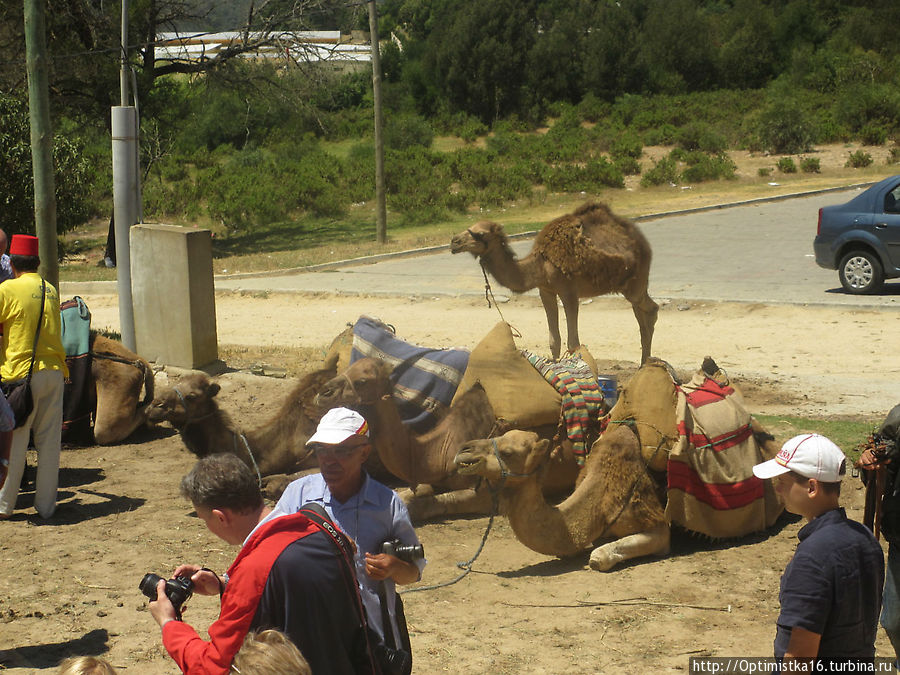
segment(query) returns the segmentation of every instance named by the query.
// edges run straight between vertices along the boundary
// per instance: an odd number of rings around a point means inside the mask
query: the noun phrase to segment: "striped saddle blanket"
[[[590,447],[599,435],[599,418],[608,411],[598,379],[585,361],[577,357],[565,358],[559,361],[552,361],[522,349],[523,355],[561,395],[561,414],[564,421],[567,435],[573,446],[574,455],[579,465],[583,465]]]
[[[762,530],[774,523],[782,509],[771,487],[753,475],[751,467],[767,459],[756,442],[751,429],[751,417],[744,405],[741,395],[720,371],[711,378],[699,370],[689,383],[678,386],[676,410],[679,438],[669,455],[667,466],[668,497],[666,513],[669,520],[689,530],[717,538],[735,537]]]
[[[469,351],[460,349],[435,349],[422,347],[408,343],[396,337],[393,328],[372,317],[361,316],[354,325],[350,363],[364,357],[375,357],[392,365],[393,395],[404,423],[421,433],[433,427],[442,411],[449,407],[468,364]]]

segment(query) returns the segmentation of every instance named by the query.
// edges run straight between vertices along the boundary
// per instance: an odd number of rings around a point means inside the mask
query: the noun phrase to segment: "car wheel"
[[[840,263],[838,271],[840,280],[843,287],[850,294],[867,294],[875,292],[880,289],[884,281],[882,269],[880,262],[872,253],[865,251],[852,251],[843,257]]]

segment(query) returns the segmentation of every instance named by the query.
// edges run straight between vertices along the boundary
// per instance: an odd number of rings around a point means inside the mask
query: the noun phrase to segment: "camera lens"
[[[146,573],[144,576],[139,585],[139,590],[147,597],[152,600],[157,600],[157,592],[156,588],[162,577],[152,573]]]

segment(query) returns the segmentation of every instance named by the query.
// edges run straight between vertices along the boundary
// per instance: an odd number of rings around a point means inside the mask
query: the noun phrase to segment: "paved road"
[[[835,192],[644,220],[639,224],[653,246],[654,256],[649,291],[655,299],[734,301],[900,308],[900,281],[887,284],[882,294],[875,296],[854,296],[843,293],[835,271],[822,269],[815,264],[812,248],[819,206],[844,202],[859,191]],[[216,289],[365,293],[409,296],[480,295],[485,291],[481,270],[470,254],[451,255],[447,250],[411,257],[391,258],[368,264],[347,264],[321,271],[249,278],[217,278]],[[513,248],[522,257],[532,246],[531,239],[515,241]],[[494,283],[494,292],[498,297],[507,291]]]

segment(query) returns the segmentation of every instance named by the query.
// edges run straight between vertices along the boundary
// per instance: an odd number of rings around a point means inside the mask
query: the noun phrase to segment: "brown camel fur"
[[[579,299],[619,292],[630,302],[639,325],[642,351],[641,363],[649,359],[658,306],[647,293],[652,254],[650,245],[636,225],[612,213],[607,204],[587,203],[572,213],[553,220],[538,233],[533,249],[525,258],[517,261],[501,225],[488,221],[479,222],[451,239],[451,253],[469,252],[479,259],[483,268],[505,287],[518,294],[537,287],[546,314],[550,335],[550,348],[554,359],[559,358],[561,347],[557,298],[562,302],[567,322],[567,349],[573,353],[581,344],[578,334]]]
[[[585,464],[579,484],[573,493],[557,506],[547,503],[541,489],[542,475],[550,458],[550,443],[531,432],[513,430],[496,439],[474,440],[464,444],[455,459],[460,473],[484,478],[500,487],[507,502],[507,511],[511,526],[519,540],[526,546],[542,554],[564,557],[576,555],[593,546],[595,541],[613,539],[591,551],[590,566],[595,570],[606,571],[622,561],[645,555],[665,555],[669,552],[670,530],[653,481],[645,470],[637,438],[628,427],[621,426],[605,434],[594,444]]]
[[[257,428],[244,432],[218,404],[215,400],[221,385],[211,382],[205,374],[195,373],[180,379],[176,385],[161,391],[150,407],[149,420],[154,423],[168,421],[179,433],[188,450],[200,457],[219,452],[230,452],[236,454],[252,468],[255,462],[262,476],[280,475],[296,471],[319,468],[315,456],[306,449],[305,443],[314,432],[321,414],[314,402],[315,393],[335,372],[331,369],[323,369],[305,375],[284,401],[278,412]]]
[[[100,445],[109,445],[123,440],[147,421],[148,403],[154,397],[154,375],[149,363],[117,341],[92,332],[91,337],[91,374],[96,390],[96,405],[93,432],[96,443]]]
[[[476,479],[457,475],[454,460],[457,450],[468,440],[486,437],[498,431],[499,427],[486,394],[480,385],[473,387],[458,399],[431,430],[422,434],[417,434],[404,425],[392,395],[391,365],[374,358],[368,357],[354,362],[341,374],[324,385],[317,399],[322,408],[345,406],[358,409],[366,418],[370,425],[374,447],[386,469],[417,491],[415,497],[405,495],[411,515],[418,521],[438,516],[468,513],[485,513],[491,508],[490,493],[486,490],[473,490]],[[560,458],[552,463],[545,486],[548,491],[571,489],[578,471],[570,443],[566,440],[561,446]],[[425,484],[436,490],[451,490],[443,494],[432,494],[427,487],[423,493],[416,488]],[[538,430],[550,438],[557,427],[551,426]]]

